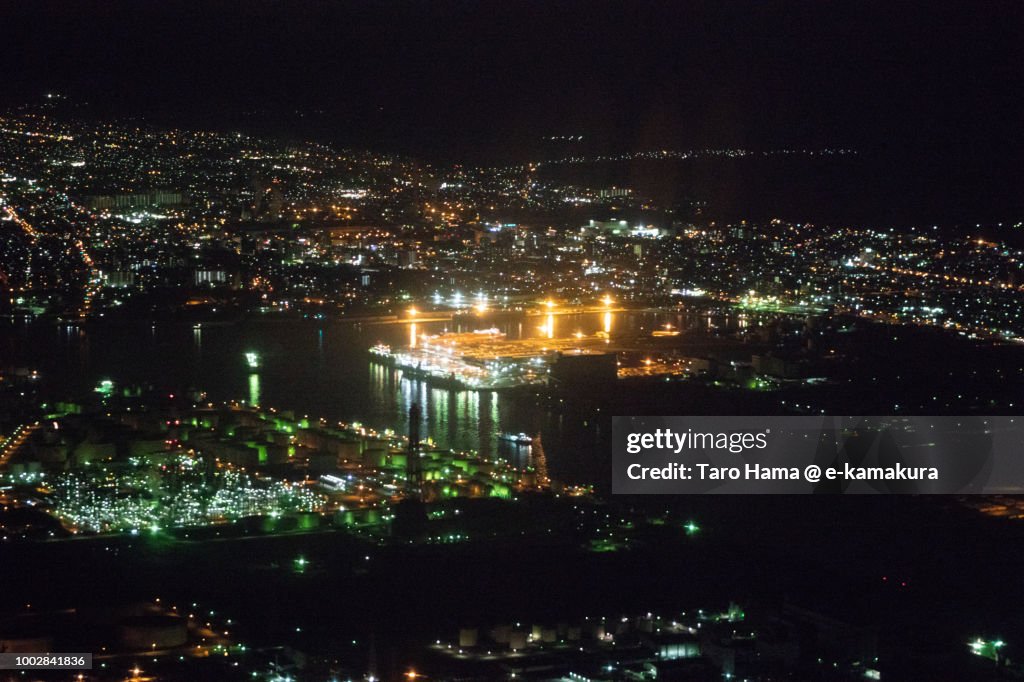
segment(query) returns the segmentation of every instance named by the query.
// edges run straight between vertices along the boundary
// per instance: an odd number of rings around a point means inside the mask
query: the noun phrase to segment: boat
[[[515,433],[501,432],[498,437],[501,440],[519,445],[531,445],[533,442],[533,438],[527,434],[521,432],[516,434]]]

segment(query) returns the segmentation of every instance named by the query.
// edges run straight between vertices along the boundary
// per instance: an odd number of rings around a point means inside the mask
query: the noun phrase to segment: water
[[[1021,543],[1020,526],[968,515],[935,497],[754,496],[736,504],[710,496],[615,498],[608,504],[673,506],[682,518],[697,518],[703,530],[692,542],[640,544],[630,552],[588,553],[569,537],[516,539],[440,546],[369,548],[345,534],[317,534],[178,543],[152,536],[11,545],[0,562],[0,584],[18,586],[0,593],[0,609],[19,610],[26,601],[45,609],[124,603],[160,596],[174,604],[197,602],[237,619],[246,644],[291,644],[304,651],[338,653],[340,641],[360,640],[352,655],[361,663],[368,659],[366,639],[373,632],[381,653],[405,636],[450,637],[458,627],[522,620],[553,622],[596,614],[673,610],[737,601],[775,605],[786,595],[826,605],[842,600],[834,585],[846,585],[863,599],[843,606],[884,623],[880,637],[959,646],[974,633],[992,631],[1013,642],[1024,632],[1020,616],[1022,553],[1004,551]],[[371,364],[366,349],[375,343],[404,344],[413,331],[410,324],[367,325],[257,320],[193,330],[192,324],[96,324],[80,329],[41,324],[0,326],[0,365],[33,366],[63,394],[88,394],[100,380],[151,383],[169,392],[202,387],[212,400],[247,399],[258,391],[262,404],[382,428],[405,429],[408,406],[416,401],[424,409],[424,433],[444,446],[497,452],[499,431],[541,432],[552,477],[577,483],[608,479],[606,419],[584,405],[541,403],[526,395],[442,391],[402,377],[399,371]],[[417,325],[417,333],[495,326],[512,336],[589,333],[611,326],[613,332],[644,331],[668,322],[681,328],[741,326],[739,319],[633,313],[500,319]],[[714,413],[708,394],[682,384],[654,399],[673,398],[662,406],[665,414]],[[913,588],[894,593],[879,576],[909,577]],[[246,351],[262,352],[264,366],[252,373],[243,358]],[[296,574],[291,563],[300,554],[313,562],[309,573]],[[52,581],[53,566],[74,566],[75,570]],[[731,393],[729,411],[741,408]],[[416,660],[403,650],[399,663]]]
[[[57,398],[87,395],[104,379],[123,385],[142,384],[173,393],[193,389],[206,391],[210,401],[241,400],[333,421],[360,422],[368,427],[406,432],[410,405],[420,405],[423,417],[423,436],[443,446],[523,461],[528,451],[497,439],[501,431],[541,434],[552,477],[571,483],[593,483],[607,477],[603,466],[611,449],[607,415],[597,415],[592,406],[541,402],[531,393],[451,391],[404,377],[400,370],[372,363],[366,350],[379,341],[394,346],[408,344],[413,335],[496,327],[511,338],[566,336],[579,332],[643,333],[668,322],[685,329],[713,324],[706,314],[595,313],[575,315],[468,317],[447,322],[372,324],[255,318],[231,324],[205,324],[199,329],[185,322],[95,323],[82,328],[48,323],[10,324],[0,331],[0,364],[38,368]],[[252,371],[245,361],[245,352],[260,352],[263,366]]]

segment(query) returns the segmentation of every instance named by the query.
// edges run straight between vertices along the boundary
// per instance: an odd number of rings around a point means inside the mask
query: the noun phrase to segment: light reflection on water
[[[705,314],[602,313],[579,315],[556,315],[375,325],[252,320],[228,325],[205,324],[199,329],[188,323],[91,326],[83,329],[43,324],[0,328],[2,348],[11,350],[12,364],[36,367],[60,392],[87,395],[101,380],[111,379],[120,384],[152,384],[155,388],[182,391],[188,388],[204,390],[212,401],[242,400],[336,421],[357,421],[374,428],[406,432],[410,406],[420,406],[424,435],[439,445],[522,461],[529,451],[497,439],[501,431],[541,434],[552,476],[581,469],[567,460],[578,459],[609,439],[592,414],[552,409],[531,397],[488,392],[452,391],[405,377],[400,370],[371,363],[365,349],[379,342],[401,347],[415,341],[416,335],[496,327],[511,338],[558,337],[577,332],[647,333],[668,323],[679,329],[701,328],[713,322]],[[245,364],[244,352],[260,352],[263,363],[254,373]],[[716,317],[713,323],[720,328],[737,326],[738,319]]]
[[[260,378],[259,374],[254,372],[249,375],[248,382],[249,386],[248,401],[249,405],[258,406],[262,405],[260,386]]]

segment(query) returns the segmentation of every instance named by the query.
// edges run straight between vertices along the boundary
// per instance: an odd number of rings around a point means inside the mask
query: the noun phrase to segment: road
[[[35,423],[18,427],[0,446],[0,471],[5,470],[11,460],[18,450],[24,443],[39,427],[39,421]]]

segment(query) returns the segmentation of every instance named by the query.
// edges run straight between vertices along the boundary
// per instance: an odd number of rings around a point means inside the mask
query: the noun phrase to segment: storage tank
[[[475,628],[461,628],[459,632],[459,646],[462,648],[469,648],[476,647],[478,643],[478,630]]]
[[[509,642],[509,647],[514,651],[524,650],[527,646],[527,632],[524,630],[515,630],[511,632]]]
[[[358,441],[332,441],[331,445],[336,455],[336,461],[339,466],[352,461],[359,461],[362,448],[362,444]]]
[[[379,468],[384,464],[387,454],[387,450],[384,448],[368,448],[363,452],[362,459],[364,466]]]
[[[509,644],[512,629],[511,625],[506,624],[495,626],[490,633],[491,637],[496,643],[503,644]]]

